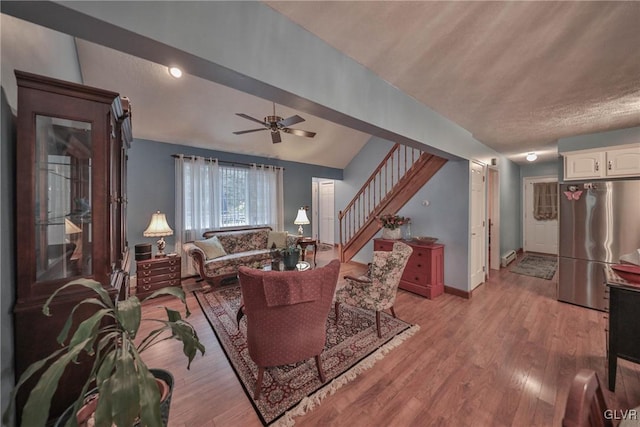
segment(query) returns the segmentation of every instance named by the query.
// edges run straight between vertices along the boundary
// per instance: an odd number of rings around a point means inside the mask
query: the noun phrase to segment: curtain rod
[[[234,166],[238,165],[243,166],[250,167],[254,165],[260,165],[257,163],[251,163],[235,162],[227,161],[216,159],[218,163],[220,163],[229,165]],[[284,171],[286,169],[283,167],[272,165],[267,165],[259,164],[262,166],[270,166],[276,168],[280,168]],[[199,156],[187,155],[183,155],[183,157],[188,158],[194,159],[196,157],[201,157]],[[179,154],[172,154],[171,157],[178,158],[179,158]],[[214,160],[214,158],[205,158],[205,160]]]

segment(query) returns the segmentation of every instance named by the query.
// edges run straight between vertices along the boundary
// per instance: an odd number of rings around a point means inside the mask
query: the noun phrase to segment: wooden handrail
[[[353,239],[357,237],[362,227],[371,221],[372,216],[378,216],[385,205],[385,201],[401,181],[407,177],[408,171],[412,169],[423,153],[420,150],[405,146],[402,152],[400,144],[396,143],[382,160],[349,203],[338,215],[340,227],[339,233],[341,247],[347,244]],[[419,154],[416,158],[416,150]]]

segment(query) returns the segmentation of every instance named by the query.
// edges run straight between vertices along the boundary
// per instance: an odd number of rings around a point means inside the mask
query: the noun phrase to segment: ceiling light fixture
[[[532,162],[536,160],[538,156],[534,153],[529,153],[528,155],[527,153],[526,159],[527,161]]]
[[[168,70],[171,76],[172,76],[175,78],[179,78],[182,76],[182,72],[180,68],[176,67],[169,67]]]

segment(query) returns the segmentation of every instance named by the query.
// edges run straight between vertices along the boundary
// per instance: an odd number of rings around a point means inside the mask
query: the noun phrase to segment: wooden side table
[[[314,239],[310,237],[302,237],[298,239],[297,244],[301,246],[302,252],[301,257],[301,261],[305,261],[305,257],[306,249],[309,246],[313,246],[314,256],[313,263],[314,261],[314,267],[318,264],[316,263],[317,245],[317,241]]]
[[[146,260],[137,261],[136,277],[137,275],[136,295],[141,299],[151,294],[155,291],[164,287],[171,286],[181,286],[181,256],[169,257],[153,258]]]

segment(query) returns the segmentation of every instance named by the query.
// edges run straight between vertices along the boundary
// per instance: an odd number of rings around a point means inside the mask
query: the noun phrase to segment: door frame
[[[487,248],[489,244],[488,235],[490,227],[492,231],[491,240],[492,250],[488,261],[489,265],[489,270],[499,270],[500,268],[501,247],[500,234],[500,182],[499,169],[494,166],[488,166],[487,171],[487,186],[489,191],[487,193],[487,206],[491,206],[491,223],[487,228]]]
[[[527,225],[526,220],[527,190],[526,192],[527,184],[531,183],[532,184],[538,182],[555,182],[559,183],[559,179],[558,175],[543,175],[539,176],[533,176],[523,177],[522,182],[522,215],[521,219],[522,223],[522,250],[526,252],[526,231]],[[557,246],[559,251],[559,238],[557,235]],[[557,220],[559,223],[559,215]]]

